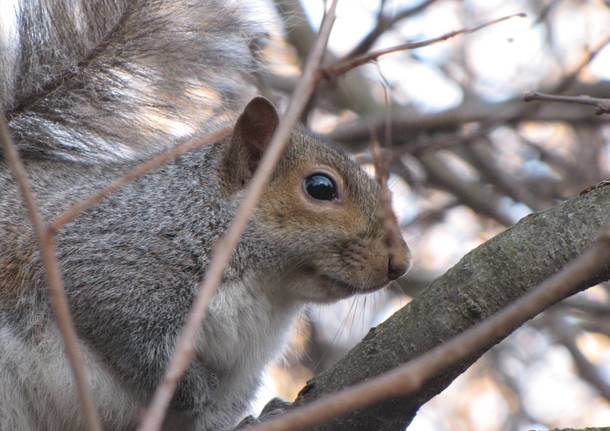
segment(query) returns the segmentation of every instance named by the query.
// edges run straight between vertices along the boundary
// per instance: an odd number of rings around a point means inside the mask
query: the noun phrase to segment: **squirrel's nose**
[[[405,274],[410,267],[411,259],[410,251],[405,241],[400,237],[400,244],[396,246],[394,251],[390,253],[388,260],[388,277],[390,280],[394,280]]]

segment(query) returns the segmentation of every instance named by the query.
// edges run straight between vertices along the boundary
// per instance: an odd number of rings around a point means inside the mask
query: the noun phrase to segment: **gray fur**
[[[134,166],[147,155],[214,129],[239,112],[238,97],[248,89],[241,77],[257,65],[248,45],[257,32],[241,18],[238,7],[215,0],[14,0],[19,19],[0,33],[0,95],[44,218],[49,221],[73,203],[88,196]],[[244,153],[238,127],[234,136],[186,154],[122,188],[63,228],[56,237],[56,251],[94,395],[105,429],[132,430],[167,366],[179,334],[209,262],[212,246],[230,223],[244,193],[242,176],[226,166],[250,167],[232,156]],[[231,429],[245,413],[265,364],[281,351],[292,320],[307,302],[327,302],[383,286],[388,280],[388,259],[383,221],[376,209],[379,196],[379,186],[345,155],[298,129],[293,135],[267,189],[224,274],[223,280],[211,303],[196,348],[197,356],[179,385],[164,428],[169,429],[211,431]],[[84,422],[49,301],[44,270],[34,236],[10,172],[0,158],[0,430],[81,430]],[[303,193],[302,175],[320,170],[333,172],[343,183],[342,204],[313,202]],[[167,131],[168,122],[178,122],[187,129]],[[150,116],[164,119],[157,125]],[[197,97],[199,91],[214,97]]]
[[[7,25],[11,20],[11,3],[2,7],[4,31],[0,36],[0,68],[0,104],[7,112],[14,138],[23,152],[41,157],[55,157],[94,163],[100,160],[133,159],[172,144],[176,138],[193,134],[204,126],[209,131],[226,120],[244,101],[244,95],[249,93],[246,81],[258,64],[250,49],[253,40],[262,36],[260,26],[245,19],[248,12],[241,2],[213,0],[22,0],[15,2],[14,25]]]
[[[239,195],[226,196],[218,179],[225,175],[217,171],[228,140],[184,156],[120,190],[64,228],[57,237],[56,247],[76,327],[88,356],[88,367],[99,407],[109,429],[131,429],[135,417],[125,416],[125,406],[144,406],[168,362],[179,331],[190,308],[209,259],[211,245],[228,225],[239,201]],[[245,411],[265,364],[280,351],[285,335],[295,315],[303,304],[313,278],[307,263],[321,254],[315,249],[341,242],[336,238],[312,240],[312,232],[289,230],[272,235],[263,216],[258,215],[249,225],[225,274],[223,283],[212,303],[197,350],[198,357],[179,386],[170,417],[205,430],[227,430]],[[30,429],[79,429],[80,420],[69,423],[48,421],[79,417],[75,396],[48,303],[44,271],[13,180],[5,166],[0,165],[0,268],[27,265],[27,272],[17,279],[0,276],[0,320],[3,345],[20,345],[0,352],[0,387],[12,387],[10,407],[35,423]],[[70,203],[87,196],[132,166],[128,164],[88,166],[58,161],[27,160],[27,168],[44,217],[50,219]],[[313,156],[328,164],[339,165],[353,171],[355,195],[374,193],[374,185],[349,159],[308,137],[309,151],[303,151],[303,136],[296,136],[273,181],[282,182],[282,170]],[[0,429],[14,420],[0,394]],[[13,250],[18,242],[27,261],[20,261]],[[34,403],[42,413],[33,418],[21,412],[30,412]],[[60,407],[69,393],[71,410]],[[38,370],[47,377],[41,382],[31,370]],[[29,384],[8,384],[15,379]],[[374,208],[369,205],[369,217],[373,218]]]

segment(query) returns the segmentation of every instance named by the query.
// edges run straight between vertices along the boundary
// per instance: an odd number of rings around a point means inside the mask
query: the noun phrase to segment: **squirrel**
[[[14,0],[14,13],[0,18],[0,100],[44,219],[50,220],[150,156],[227,124],[233,124],[229,137],[183,155],[122,188],[60,230],[55,239],[56,250],[87,373],[104,429],[133,430],[166,368],[207,266],[215,243],[229,225],[279,120],[275,106],[259,95],[244,105],[243,97],[261,64],[254,47],[263,35],[242,4],[216,0]],[[381,288],[407,271],[411,255],[403,239],[390,255],[383,215],[378,210],[382,188],[343,152],[301,128],[296,128],[238,245],[211,302],[195,348],[197,356],[180,381],[163,427],[168,430],[229,430],[240,421],[256,389],[264,366],[283,350],[291,323],[307,303],[325,303]],[[0,160],[0,430],[81,430],[85,424],[48,297],[44,266],[15,182],[4,160]]]

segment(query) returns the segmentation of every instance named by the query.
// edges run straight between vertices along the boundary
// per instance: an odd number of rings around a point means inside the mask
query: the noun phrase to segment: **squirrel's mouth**
[[[358,291],[359,289],[350,284],[338,279],[331,276],[326,275],[322,275],[321,278],[324,280],[325,284],[332,285],[330,286],[354,292]]]
[[[365,293],[371,293],[384,287],[388,284],[386,283],[378,285],[364,286],[361,285],[357,286],[340,279],[328,275],[322,274],[321,277],[327,285],[331,287],[343,290],[348,292],[352,294]]]

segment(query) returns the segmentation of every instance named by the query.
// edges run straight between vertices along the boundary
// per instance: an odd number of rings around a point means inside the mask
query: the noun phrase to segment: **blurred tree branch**
[[[465,180],[458,175],[440,158],[435,154],[426,152],[420,155],[419,159],[426,171],[431,183],[450,192],[461,201],[478,212],[492,218],[502,225],[509,226],[513,224],[515,220],[504,211],[500,210],[499,201],[501,196],[491,190],[485,188],[484,185],[478,182]]]
[[[570,123],[597,124],[608,124],[609,118],[604,116],[598,117],[592,116],[590,110],[578,106],[568,105],[559,107],[554,104],[541,106],[530,115],[523,115],[527,105],[520,97],[501,103],[493,103],[480,100],[471,100],[455,108],[437,113],[429,114],[421,113],[411,108],[395,109],[390,113],[391,133],[397,143],[405,143],[422,133],[438,133],[443,132],[454,133],[463,125],[469,123],[480,123],[492,120],[497,123],[513,124],[525,121],[532,122],[546,122],[565,121]],[[348,143],[353,148],[358,148],[358,144],[368,142],[373,136],[377,136],[380,140],[384,139],[388,112],[367,115],[356,120],[339,126],[329,134],[329,138],[339,142]],[[572,86],[567,95],[582,94],[589,94],[601,98],[610,97],[610,88],[604,83],[585,84],[579,83]]]
[[[397,52],[419,48],[427,46],[450,39],[457,36],[476,32],[482,29],[500,22],[516,17],[525,17],[524,13],[517,13],[489,21],[471,28],[466,28],[449,32],[440,36],[433,38],[415,42],[410,42],[372,52],[367,53],[354,57],[350,57],[321,69],[322,75],[327,79],[332,79],[342,75],[351,70],[366,63],[377,61],[380,57]]]
[[[530,92],[524,96],[524,101],[528,102],[531,101],[554,102],[571,103],[592,106],[596,108],[595,113],[598,115],[606,114],[610,113],[610,99],[594,97],[587,95],[571,96],[555,95],[538,92]]]
[[[390,17],[385,14],[383,10],[383,3],[381,6],[377,17],[377,21],[375,26],[350,52],[345,58],[351,58],[356,57],[367,52],[386,31],[391,29],[394,25],[403,20],[416,15],[423,11],[429,6],[438,1],[439,0],[425,0],[415,6],[401,10]]]
[[[328,97],[336,101],[339,105],[348,107],[359,112],[376,112],[383,108],[369,93],[369,82],[360,71],[356,70],[344,76],[342,80],[331,85],[327,83],[319,87],[317,92],[329,93]],[[315,39],[316,35],[309,23],[304,10],[299,0],[274,0],[275,7],[283,20],[286,24],[287,38],[290,44],[294,46],[300,59],[306,58]],[[328,51],[325,55],[327,62],[335,63],[338,59],[332,52]]]
[[[555,339],[568,350],[571,356],[578,374],[605,399],[610,402],[610,385],[606,380],[601,371],[592,363],[588,359],[577,345],[576,340],[578,333],[570,324],[555,311],[548,313],[545,317],[545,322]]]

